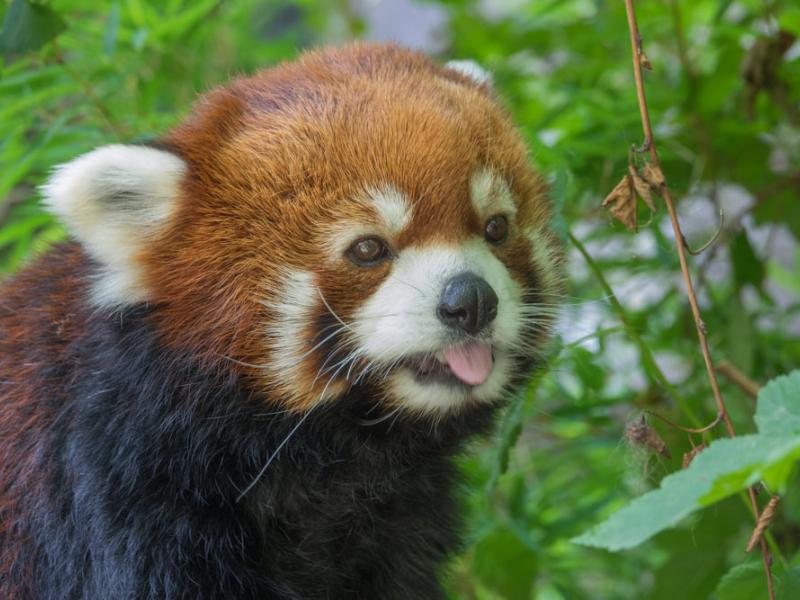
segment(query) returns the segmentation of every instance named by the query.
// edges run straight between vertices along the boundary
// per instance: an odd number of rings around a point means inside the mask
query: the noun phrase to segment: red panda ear
[[[476,83],[480,85],[485,85],[492,88],[493,82],[492,74],[485,69],[476,62],[471,60],[453,60],[445,64],[446,68],[457,72],[471,79]]]
[[[46,206],[65,223],[71,233],[104,269],[93,289],[94,304],[109,306],[147,301],[147,293],[136,257],[163,227],[176,207],[179,185],[186,169],[184,161],[174,154],[147,146],[125,145],[109,145],[95,150],[57,168],[42,190]]]

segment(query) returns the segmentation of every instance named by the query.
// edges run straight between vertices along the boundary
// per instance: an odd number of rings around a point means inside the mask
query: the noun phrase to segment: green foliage
[[[748,600],[767,599],[767,594],[764,585],[764,568],[762,562],[750,562],[736,566],[723,576],[714,592],[719,600]]]
[[[570,291],[561,303],[565,321],[539,371],[502,417],[496,438],[479,443],[461,463],[467,480],[463,496],[472,543],[453,565],[449,584],[453,597],[487,600],[738,598],[744,592],[764,595],[763,573],[744,559],[743,548],[754,524],[746,501],[736,491],[755,477],[786,485],[769,537],[779,593],[785,598],[799,597],[800,479],[795,463],[797,405],[796,374],[769,384],[756,405],[735,384],[721,380],[722,394],[741,439],[712,441],[722,430],[691,436],[651,419],[674,458],[666,459],[623,441],[625,426],[647,409],[691,428],[712,422],[716,413],[679,272],[671,231],[662,208],[641,211],[637,236],[612,223],[598,205],[627,171],[629,148],[642,143],[623,2],[603,0],[426,0],[448,18],[437,37],[443,44],[442,58],[474,58],[492,71],[498,91],[528,140],[532,160],[549,178],[556,211],[553,225],[567,246]],[[793,0],[668,0],[636,3],[643,44],[654,70],[645,73],[648,102],[665,173],[692,248],[700,246],[717,228],[719,207],[726,213],[722,233],[710,249],[690,260],[714,361],[726,359],[758,383],[772,380],[800,365],[800,201],[800,53],[796,45],[782,56],[769,48],[779,28],[800,37],[800,11]],[[10,273],[65,233],[39,206],[37,189],[53,166],[107,142],[144,140],[160,135],[184,115],[198,93],[229,78],[291,58],[307,46],[371,35],[370,23],[353,8],[374,2],[290,0],[14,0],[0,5],[0,214],[0,273]],[[621,509],[656,497],[665,510],[643,510],[645,528],[619,529],[617,544],[628,546],[667,526],[640,546],[614,553],[570,541]],[[687,472],[680,471],[681,455],[699,442],[713,442]],[[729,476],[693,486],[697,471]],[[592,266],[567,238],[569,233],[585,247]]]
[[[766,481],[773,490],[783,490],[795,464],[800,458],[800,371],[793,371],[790,375],[777,378],[771,382],[760,392],[755,420],[759,428],[759,434],[717,440],[695,458],[687,469],[665,477],[659,488],[640,497],[597,527],[575,539],[577,543],[614,550],[636,546],[666,528],[674,525],[693,511],[725,498],[762,480]]]
[[[0,33],[0,49],[8,54],[38,49],[46,43],[57,36],[65,27],[63,20],[58,14],[48,7],[33,4],[27,0],[13,0],[5,15]]]

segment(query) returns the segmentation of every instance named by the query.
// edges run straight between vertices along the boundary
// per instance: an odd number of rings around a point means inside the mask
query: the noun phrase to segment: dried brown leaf
[[[636,196],[634,192],[632,179],[629,175],[625,175],[610,193],[606,197],[602,202],[602,206],[608,209],[611,214],[631,231],[637,231],[637,207]]]
[[[662,189],[665,184],[665,179],[663,173],[660,168],[659,168],[649,163],[642,168],[641,175],[655,193],[660,194]]]
[[[647,70],[652,71],[652,65],[644,51],[640,49],[639,52],[639,61],[642,67]]]
[[[773,496],[765,507],[759,518],[746,547],[746,552],[751,552],[761,539],[765,531],[774,517],[776,507],[780,498],[779,496]]]
[[[707,447],[707,444],[702,443],[690,449],[690,451],[683,454],[682,467],[684,469],[688,468],[691,463],[695,457]]]
[[[639,174],[633,165],[629,165],[629,170],[633,185],[638,195],[641,197],[651,210],[655,210],[655,206],[652,197],[650,185]]]

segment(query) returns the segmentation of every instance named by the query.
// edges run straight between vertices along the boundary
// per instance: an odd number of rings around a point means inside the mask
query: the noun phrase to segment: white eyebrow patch
[[[404,195],[391,185],[380,187],[372,187],[367,190],[367,198],[376,211],[378,216],[389,234],[396,235],[402,231],[411,221],[412,217],[412,209],[411,205]]]
[[[488,168],[484,168],[475,172],[470,181],[470,194],[472,203],[478,215],[485,218],[498,214],[503,214],[510,217],[516,216],[517,210],[512,193],[506,181]]]

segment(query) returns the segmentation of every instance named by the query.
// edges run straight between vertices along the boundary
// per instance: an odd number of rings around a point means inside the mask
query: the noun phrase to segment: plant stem
[[[645,138],[644,145],[649,151],[651,163],[661,174],[664,183],[661,190],[670,218],[682,273],[707,373],[717,408],[722,417],[729,437],[734,437],[736,433],[720,391],[708,347],[706,328],[700,312],[688,267],[684,240],[671,194],[663,174],[653,135],[646,101],[641,62],[642,46],[634,9],[633,0],[624,0],[630,36],[635,84],[642,125]],[[775,598],[768,547],[762,536],[759,544],[762,554],[768,591],[770,600]],[[755,490],[751,487],[748,492],[752,509],[757,524],[760,515]]]
[[[583,244],[570,231],[567,236],[584,258],[589,268],[608,297],[610,305],[624,326],[624,328],[638,348],[643,362],[648,365],[656,380],[673,398],[679,407],[695,425],[700,426],[702,422],[686,400],[668,380],[658,365],[650,349],[633,326],[627,312],[618,299],[599,266],[590,255]]]
[[[733,363],[723,360],[716,364],[716,371],[722,375],[737,386],[752,399],[756,400],[761,386],[739,370]]]

